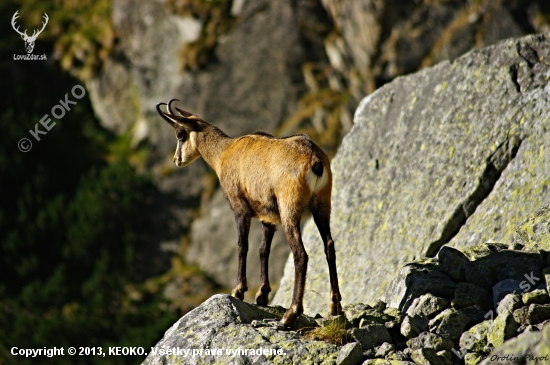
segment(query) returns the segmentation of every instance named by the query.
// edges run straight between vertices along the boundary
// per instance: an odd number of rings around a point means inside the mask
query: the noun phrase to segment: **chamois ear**
[[[187,118],[190,120],[198,120],[203,121],[202,119],[195,115],[191,113],[178,108],[179,107],[175,107],[176,110],[182,117]],[[175,115],[171,108],[171,104],[175,101],[179,101],[179,99],[171,99],[168,103],[167,107],[170,114]]]
[[[171,109],[171,105],[174,101],[178,101],[178,99],[172,99],[167,103],[161,103],[157,104],[157,110],[160,116],[168,122],[172,127],[177,128],[179,125],[189,131],[197,130],[198,127],[197,122],[199,121],[203,121],[201,118],[189,112],[180,109],[176,107],[177,112],[181,115],[175,115]],[[168,113],[164,112],[160,109],[160,105],[167,105]]]
[[[163,113],[166,118],[171,121],[175,123],[176,123],[176,129],[178,125],[184,128],[188,131],[198,131],[199,127],[198,122],[203,120],[202,119],[196,116],[192,115],[188,117],[184,117],[179,115],[175,115],[167,113]]]
[[[176,111],[183,117],[193,117],[198,118],[198,117],[189,112],[183,110],[177,107],[175,107]]]

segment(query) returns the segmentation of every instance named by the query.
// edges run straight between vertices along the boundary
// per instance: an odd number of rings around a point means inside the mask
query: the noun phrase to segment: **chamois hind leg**
[[[293,255],[295,270],[294,286],[292,302],[291,305],[285,313],[281,321],[284,325],[289,326],[293,325],[299,315],[303,313],[303,299],[305,286],[308,256],[303,245],[300,233],[300,219],[296,218],[288,222],[283,221],[282,225]]]
[[[275,230],[275,226],[271,224],[262,222],[263,232],[262,240],[260,248],[261,271],[260,286],[256,295],[256,304],[263,306],[267,306],[268,302],[268,296],[271,291],[270,282],[269,284],[268,265],[269,257],[270,253],[270,249]]]
[[[236,286],[232,291],[232,296],[242,300],[244,299],[244,293],[248,290],[246,276],[246,261],[248,249],[248,238],[251,220],[251,215],[248,208],[243,203],[242,207],[233,207],[238,233],[238,258],[239,262],[238,267],[238,277]]]
[[[329,311],[330,315],[336,315],[342,313],[341,300],[341,295],[339,289],[336,262],[336,256],[334,242],[331,236],[330,228],[329,224],[330,220],[330,205],[323,204],[322,202],[318,202],[317,206],[311,211],[315,222],[323,241],[325,254],[329,269],[329,273],[331,288],[331,294],[330,292],[331,299]]]

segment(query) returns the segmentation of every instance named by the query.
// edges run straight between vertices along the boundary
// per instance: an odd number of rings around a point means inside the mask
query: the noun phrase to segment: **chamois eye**
[[[187,139],[188,135],[185,129],[182,128],[175,131],[175,132],[177,139],[183,141]]]

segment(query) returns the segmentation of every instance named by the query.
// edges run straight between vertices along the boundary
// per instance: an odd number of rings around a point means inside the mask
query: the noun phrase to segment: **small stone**
[[[358,365],[362,363],[363,357],[363,353],[361,345],[357,342],[353,342],[345,345],[341,347],[338,353],[336,364],[339,365]]]
[[[381,312],[371,309],[369,309],[362,312],[359,321],[359,327],[364,327],[370,324],[383,324],[389,321],[395,320],[394,318],[387,315]]]
[[[376,300],[378,301],[373,305],[373,309],[380,312],[384,311],[385,308],[386,310],[387,305],[384,301],[380,300]]]
[[[491,310],[489,311],[482,309],[478,306],[470,306],[472,307],[462,308],[457,311],[468,318],[468,323],[467,321],[466,327],[483,322],[485,320],[491,318],[493,311]]]
[[[516,334],[518,328],[518,324],[515,320],[513,314],[507,312],[503,312],[497,316],[491,325],[488,331],[487,338],[487,342],[491,344],[496,347],[501,346],[504,342],[506,340],[512,337]]]
[[[476,305],[484,309],[489,310],[493,308],[493,301],[491,295],[484,289],[476,285],[469,283],[458,283],[456,287],[455,292],[454,298],[451,305],[455,308],[461,308],[468,307]]]
[[[385,359],[387,360],[402,361],[406,361],[410,360],[410,356],[409,356],[403,351],[393,351],[386,355]]]
[[[473,260],[473,262],[482,259],[486,259],[492,254],[503,251],[508,248],[505,244],[497,243],[491,243],[485,242],[474,246],[470,246],[465,248],[461,251],[467,256],[469,260]]]
[[[428,348],[424,348],[422,349],[417,349],[413,351],[411,355],[411,359],[418,365],[445,365],[441,359],[438,356],[435,350]]]
[[[364,362],[363,361],[363,365],[417,365],[414,363],[409,361],[405,361],[391,360],[391,363],[387,360],[383,359],[370,359]]]
[[[507,294],[500,302],[498,305],[497,310],[497,314],[499,314],[505,311],[513,313],[516,309],[518,309],[523,306],[522,301],[522,297],[518,294]]]
[[[372,349],[370,349],[363,351],[363,358],[366,359],[373,359],[375,356],[375,350],[371,348]]]
[[[549,302],[550,298],[546,289],[536,289],[536,290],[529,292],[523,294],[522,299],[522,300],[525,305],[536,304],[545,304]]]
[[[399,334],[401,324],[405,316],[398,310],[394,308],[388,308],[384,310],[384,313],[392,318],[392,320],[385,322],[385,326],[390,330],[390,333],[393,338],[392,332],[395,334]]]
[[[421,333],[428,330],[428,324],[429,322],[427,318],[418,316],[412,317],[407,315],[403,320],[400,327],[400,333],[404,336],[409,339],[417,336]]]
[[[385,357],[391,352],[395,350],[395,346],[394,345],[387,342],[385,342],[377,348],[376,351],[375,357],[379,357],[381,358]]]
[[[438,335],[430,332],[424,332],[417,337],[409,340],[407,344],[409,348],[415,350],[415,349],[428,348],[434,349],[435,351],[450,350],[453,348],[454,344],[453,342]]]
[[[511,294],[515,294],[520,288],[520,281],[512,279],[507,279],[497,283],[497,284],[493,286],[493,298],[494,308],[498,308],[499,303],[506,295]]]
[[[365,350],[378,346],[385,342],[391,343],[392,341],[391,337],[386,327],[382,324],[371,324],[361,328],[354,328],[351,330],[351,334],[354,339],[361,344],[362,348]]]
[[[547,292],[550,293],[550,267],[546,267],[548,268],[543,269],[544,281],[546,288]]]
[[[429,292],[436,296],[449,299],[453,298],[456,284],[455,282],[442,272],[436,269],[437,266],[432,262],[428,263],[417,263],[406,265],[399,269],[386,289],[384,293],[384,298],[389,307],[397,308],[403,312],[406,312],[416,298]]]
[[[513,315],[514,319],[518,324],[520,326],[527,326],[529,323],[529,307],[522,307],[515,310],[514,309]]]
[[[423,316],[427,318],[431,318],[441,311],[446,308],[450,305],[450,301],[444,298],[438,297],[428,293],[429,294],[424,294],[419,297],[414,299],[410,307],[408,308],[407,313],[410,317],[419,316]]]
[[[437,355],[442,362],[446,365],[453,365],[453,357],[452,353],[448,350],[443,350],[438,352],[437,351]]]
[[[384,309],[383,313],[391,317],[395,318],[399,318],[403,317],[403,315],[398,309],[389,307],[385,309]]]
[[[491,321],[487,320],[474,326],[467,331],[463,333],[460,339],[459,344],[461,349],[466,349],[472,352],[483,352],[483,348],[487,345],[487,336],[489,329],[491,326]]]
[[[395,319],[391,321],[385,322],[385,326],[389,329],[387,330],[393,329],[397,329],[395,330],[399,331],[403,318],[399,319]]]
[[[466,273],[471,269],[472,265],[470,261],[465,254],[458,250],[448,246],[443,246],[440,250],[438,254],[439,264],[441,272],[442,271],[452,279],[456,282],[464,282],[466,278]]]
[[[429,322],[430,331],[437,333],[437,334],[454,342],[458,341],[469,321],[468,317],[462,313],[453,308],[445,310],[442,312]]]
[[[362,316],[365,311],[372,309],[368,304],[360,303],[353,303],[343,307],[343,311],[347,319],[354,327],[358,326]]]
[[[477,365],[484,359],[484,355],[483,354],[475,353],[467,353],[464,357],[465,365]]]
[[[531,304],[528,308],[528,324],[538,324],[548,319],[550,319],[550,305]]]

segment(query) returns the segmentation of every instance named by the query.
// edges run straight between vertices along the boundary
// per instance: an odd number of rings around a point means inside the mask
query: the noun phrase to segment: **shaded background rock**
[[[354,126],[343,142],[332,164],[334,177],[333,196],[332,231],[335,242],[343,302],[368,301],[381,296],[395,271],[406,262],[422,256],[433,256],[444,245],[463,247],[486,240],[510,243],[515,229],[533,209],[550,200],[550,172],[545,168],[550,162],[549,114],[550,88],[545,80],[550,79],[550,43],[547,36],[539,35],[509,41],[464,55],[451,63],[445,62],[412,75],[394,80],[363,100],[355,115]],[[310,256],[305,301],[306,314],[325,310],[316,292],[329,299],[328,273],[319,234],[310,221],[304,229],[304,243]],[[274,302],[284,305],[290,302],[294,266],[290,259]],[[532,64],[526,57],[526,53],[537,55]]]
[[[548,3],[541,1],[492,1],[488,0],[476,1],[402,1],[398,0],[351,2],[344,2],[337,0],[321,0],[333,19],[336,31],[327,41],[327,52],[334,68],[345,75],[345,79],[350,81],[353,95],[364,95],[373,91],[382,84],[400,75],[410,73],[447,59],[452,60],[473,48],[482,48],[507,38],[516,37],[532,32],[542,33],[550,31],[544,14],[548,14],[550,10]]]

